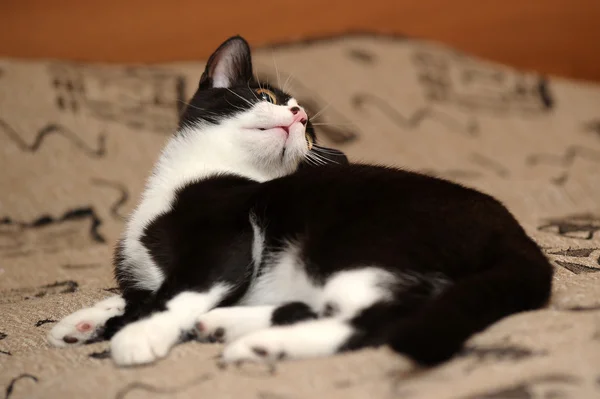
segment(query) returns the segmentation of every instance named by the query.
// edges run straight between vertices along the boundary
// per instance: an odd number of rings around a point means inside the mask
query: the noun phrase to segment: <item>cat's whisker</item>
[[[293,81],[293,73],[290,73],[285,81],[282,89],[285,93],[287,85],[291,78]]]
[[[339,152],[332,149],[329,149],[325,147],[320,146],[315,144],[314,146],[313,144],[313,150],[314,150],[325,153],[338,154]]]
[[[281,88],[280,76],[277,64],[275,60],[275,57],[273,51],[272,53],[272,58],[276,73],[277,80],[278,84],[278,87]]]
[[[318,154],[312,153],[308,153],[307,156],[307,158],[311,160],[320,165],[325,165],[326,163],[323,159],[316,156]]]
[[[247,82],[247,86],[248,88],[252,93],[257,102],[259,102],[260,101],[257,95],[256,94],[255,90],[253,90],[250,88],[250,84],[251,83]]]
[[[231,106],[241,111],[246,111],[245,109],[239,106],[233,104],[227,100],[225,101]]]
[[[320,156],[317,152],[313,153],[313,157],[314,155],[315,157],[323,162],[323,164],[332,163],[338,164],[339,163],[333,160],[328,159],[321,155]]]
[[[341,124],[336,123],[320,122],[312,122],[310,123],[314,126],[335,126],[339,127],[348,126],[353,126],[351,127],[357,126],[353,123]]]
[[[250,101],[236,93],[232,90],[228,88],[226,89],[233,94],[247,103],[252,106],[254,105],[250,102]]]
[[[312,119],[315,119],[325,111],[331,104],[331,102],[328,102],[323,108],[314,115],[310,118]]]
[[[314,149],[314,146],[312,150],[315,154],[318,154],[322,156],[322,157],[335,156],[340,155],[337,153],[333,152],[319,151]]]
[[[318,166],[314,160],[313,162],[313,159],[307,155],[305,158],[305,159],[309,164],[314,166]]]
[[[193,109],[195,109],[202,112],[204,114],[208,116],[214,117],[218,117],[219,115],[215,113],[210,111],[203,108],[198,107],[194,105],[181,100],[179,100],[177,101]]]
[[[335,155],[339,155],[337,153],[333,152],[323,152],[319,153],[319,151],[315,151],[314,154],[316,156],[327,161],[328,162],[330,162],[339,163],[328,158],[325,157],[329,154]]]
[[[259,87],[259,89],[261,89],[262,91],[263,88],[261,84],[259,77],[258,79],[258,75],[255,71],[254,73],[254,77]]]

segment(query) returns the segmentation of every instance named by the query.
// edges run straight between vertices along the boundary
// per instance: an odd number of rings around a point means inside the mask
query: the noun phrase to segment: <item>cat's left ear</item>
[[[246,40],[239,36],[234,36],[225,41],[210,57],[208,61],[204,72],[200,80],[199,89],[218,88],[227,88],[240,83],[245,84],[253,78],[251,55],[250,48]]]

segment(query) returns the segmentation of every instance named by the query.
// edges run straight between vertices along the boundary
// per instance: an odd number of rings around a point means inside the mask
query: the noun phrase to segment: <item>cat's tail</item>
[[[532,247],[523,249],[522,242],[517,251],[510,249],[496,254],[495,258],[490,260],[491,264],[484,271],[458,281],[412,316],[404,319],[387,329],[387,344],[394,350],[408,356],[421,365],[433,365],[447,360],[460,350],[465,341],[473,334],[482,330],[502,318],[514,313],[536,309],[545,305],[550,298],[553,267],[535,244],[531,241]]]

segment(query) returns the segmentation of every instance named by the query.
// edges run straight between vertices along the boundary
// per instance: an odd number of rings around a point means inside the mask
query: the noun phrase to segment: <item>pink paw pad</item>
[[[93,325],[92,324],[88,322],[82,321],[76,325],[76,329],[80,332],[87,332],[93,329]]]

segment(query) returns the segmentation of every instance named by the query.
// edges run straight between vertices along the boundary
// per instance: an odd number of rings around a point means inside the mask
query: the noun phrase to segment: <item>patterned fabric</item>
[[[556,270],[553,300],[548,309],[508,317],[470,340],[462,353],[450,362],[432,370],[415,371],[407,361],[383,348],[320,359],[282,363],[273,376],[257,365],[219,371],[213,358],[220,350],[219,345],[189,343],[176,347],[167,359],[147,368],[116,369],[106,355],[106,342],[65,350],[50,348],[44,337],[54,321],[115,292],[111,264],[112,247],[123,226],[123,218],[133,208],[156,156],[175,125],[180,111],[194,90],[203,67],[201,62],[152,66],[110,66],[0,59],[0,382],[9,398],[71,398],[222,397],[269,399],[340,398],[599,398],[600,392],[600,86],[527,74],[472,58],[435,44],[391,37],[354,35],[256,50],[255,63],[262,77],[286,86],[312,113],[323,143],[344,150],[353,160],[396,165],[446,177],[489,193],[503,201],[553,260]]]

